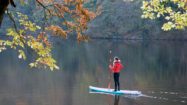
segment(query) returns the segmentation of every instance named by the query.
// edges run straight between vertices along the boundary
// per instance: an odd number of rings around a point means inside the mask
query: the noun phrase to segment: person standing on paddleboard
[[[123,68],[123,66],[119,58],[118,57],[114,57],[114,60],[112,66],[110,63],[109,67],[111,71],[112,69],[114,80],[115,86],[115,90],[113,91],[118,91],[116,90],[120,91],[120,85],[119,80],[120,72]]]

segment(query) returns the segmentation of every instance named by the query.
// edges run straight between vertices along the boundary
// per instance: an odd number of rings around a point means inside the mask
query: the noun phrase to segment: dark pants
[[[114,78],[115,86],[115,91],[118,90],[120,90],[120,86],[119,79],[120,74],[119,73],[115,73],[113,74]]]

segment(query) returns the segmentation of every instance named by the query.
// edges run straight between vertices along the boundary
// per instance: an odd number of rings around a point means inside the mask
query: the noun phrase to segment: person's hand
[[[112,67],[111,63],[109,66],[110,70]]]

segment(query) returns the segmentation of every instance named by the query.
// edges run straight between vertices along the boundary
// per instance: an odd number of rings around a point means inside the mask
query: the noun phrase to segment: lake
[[[82,43],[78,44],[77,42],[67,41],[61,40],[54,43],[54,52],[53,50],[54,57],[57,61],[61,69],[56,71],[52,71],[43,69],[32,69],[27,65],[34,60],[32,59],[34,55],[28,48],[27,53],[28,57],[27,61],[19,60],[16,51],[10,50],[0,53],[0,104],[3,105],[186,105],[187,103],[187,43],[178,41],[128,41],[116,40],[112,41],[108,40],[92,40],[88,43]],[[110,79],[110,73],[108,67],[110,61],[114,56],[118,56],[121,60],[125,68],[121,72],[120,77],[121,89],[136,90],[141,91],[143,95],[138,97],[128,96],[125,95],[121,96],[117,96],[102,94],[97,94],[89,93],[89,86],[106,87],[108,86]],[[111,89],[114,87],[113,80]]]

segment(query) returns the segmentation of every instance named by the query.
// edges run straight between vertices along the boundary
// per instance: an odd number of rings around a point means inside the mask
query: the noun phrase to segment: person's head
[[[119,60],[119,58],[115,56],[114,59],[115,60]]]
[[[114,61],[119,61],[119,59],[116,55],[114,58]]]

